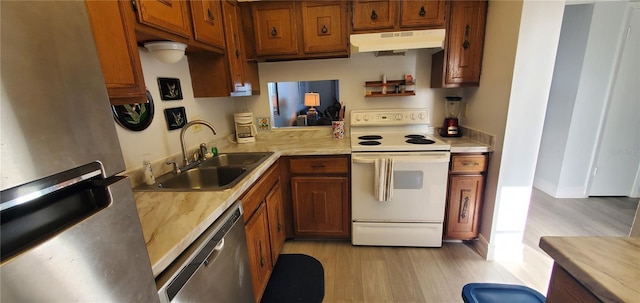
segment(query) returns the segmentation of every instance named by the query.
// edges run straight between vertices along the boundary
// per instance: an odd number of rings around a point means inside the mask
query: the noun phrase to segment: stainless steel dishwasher
[[[217,220],[164,271],[156,279],[156,283],[161,302],[255,302],[253,294],[247,246],[241,205],[238,200]]]

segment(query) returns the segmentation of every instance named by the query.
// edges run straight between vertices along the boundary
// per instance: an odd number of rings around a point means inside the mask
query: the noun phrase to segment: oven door
[[[447,187],[448,166],[450,157],[450,152],[396,152],[392,153],[352,153],[352,220],[362,222],[443,222]],[[393,195],[391,201],[381,202],[376,199],[374,193],[374,161],[378,158],[393,158]]]

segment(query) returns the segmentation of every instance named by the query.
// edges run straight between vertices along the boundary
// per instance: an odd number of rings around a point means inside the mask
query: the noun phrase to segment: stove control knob
[[[420,120],[424,120],[425,118],[425,114],[422,112],[421,111],[418,115],[418,117]]]
[[[369,121],[370,119],[370,118],[369,114],[365,114],[364,117],[364,121]]]
[[[415,113],[411,113],[410,117],[411,117],[412,120],[415,120],[416,118],[416,114]]]
[[[362,119],[360,114],[356,114],[355,116],[355,120],[357,121],[361,121],[361,119]]]
[[[403,118],[402,114],[399,113],[395,115],[395,120],[399,120],[398,121],[402,120],[402,116]]]

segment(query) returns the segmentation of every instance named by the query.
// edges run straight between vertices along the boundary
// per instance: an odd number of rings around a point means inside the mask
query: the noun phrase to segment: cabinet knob
[[[378,16],[377,15],[375,10],[372,10],[370,18],[373,20],[377,19]]]
[[[420,17],[421,16],[425,16],[426,15],[426,11],[424,7],[425,6],[421,6],[421,8],[419,12]]]
[[[321,30],[322,33],[325,34],[329,31],[328,30],[326,26],[324,24]]]
[[[212,9],[207,9],[208,18],[212,21],[214,21],[214,19],[215,19],[213,14],[211,10]]]
[[[277,29],[274,27],[273,26],[271,33],[272,36],[277,36],[278,32],[277,34]]]

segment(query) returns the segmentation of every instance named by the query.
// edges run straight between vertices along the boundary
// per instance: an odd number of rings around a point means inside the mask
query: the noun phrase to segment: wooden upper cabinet
[[[405,0],[401,1],[387,0],[357,0],[353,2],[352,27],[352,32],[375,32],[402,31],[420,29],[424,29],[445,28],[445,13],[446,6],[444,0]]]
[[[194,35],[194,39],[201,42],[210,44],[221,48],[225,48],[224,28],[220,1],[190,0]]]
[[[261,56],[290,54],[298,54],[298,45],[295,12],[295,6],[293,1],[279,1],[277,2],[259,2],[252,5],[252,12],[254,20],[254,26],[256,49],[256,55]]]
[[[243,48],[243,38],[241,32],[239,16],[239,8],[237,2],[223,1],[222,4],[225,23],[225,37],[227,48],[227,58],[229,67],[230,85],[230,91],[233,91],[236,85],[242,86],[245,82],[244,69],[244,57],[242,52]]]
[[[400,16],[399,25],[401,28],[412,27],[434,27],[445,28],[445,1],[432,1],[424,0],[422,1],[404,1],[400,2]]]
[[[451,1],[451,11],[447,27],[447,37],[444,50],[433,54],[432,59],[431,88],[451,87],[478,86],[480,80],[487,9],[488,1]]]
[[[303,37],[305,53],[317,53],[339,51],[344,51],[347,47],[347,28],[345,25],[347,22],[347,6],[346,2],[341,2],[303,2],[301,6]]]
[[[111,104],[116,105],[146,102],[146,89],[133,25],[122,20],[126,20],[127,8],[122,6],[128,5],[128,2],[112,1],[85,1],[97,51]]]
[[[172,0],[136,0],[138,18],[139,22],[183,37],[190,37],[189,15],[188,4],[186,1]]]
[[[361,31],[383,29],[392,29],[395,27],[396,11],[396,4],[394,1],[384,0],[357,0],[353,2],[352,15],[353,31]]]
[[[304,53],[317,53],[343,51],[348,52],[346,23],[347,21],[347,11],[346,2],[301,2],[301,12],[303,32]]]

